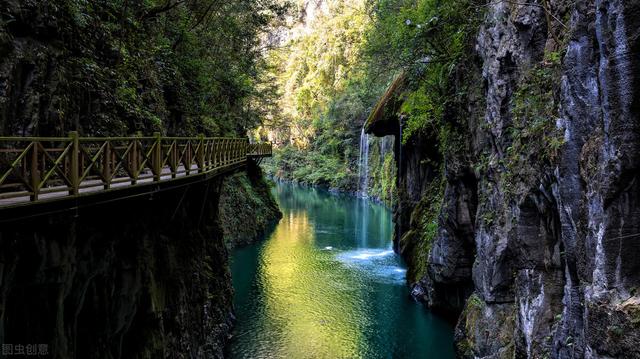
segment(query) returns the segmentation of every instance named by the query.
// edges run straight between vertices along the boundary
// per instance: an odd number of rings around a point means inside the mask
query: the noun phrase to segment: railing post
[[[218,152],[218,140],[214,139],[211,139],[211,154],[210,169],[213,169],[217,167],[218,159],[217,160]]]
[[[190,175],[192,159],[192,149],[193,149],[192,145],[191,140],[187,140],[185,144],[184,157],[184,164],[186,176]]]
[[[80,150],[79,145],[79,136],[77,131],[72,131],[68,134],[72,142],[71,157],[71,174],[70,178],[71,184],[70,195],[78,195],[80,185],[79,180],[80,176],[79,161]]]
[[[225,158],[224,163],[227,166],[230,160],[230,145],[231,143],[229,139],[225,140],[225,145],[224,154]]]
[[[230,140],[226,139],[225,142],[224,157],[224,164],[227,165],[228,165],[230,158]]]
[[[216,158],[217,156],[216,163],[216,168],[222,166],[223,160],[223,143],[224,143],[222,139],[218,139],[216,145]]]
[[[162,147],[161,132],[156,132],[153,134],[155,139],[153,155],[153,163],[154,181],[161,181],[162,165]]]
[[[219,166],[223,166],[225,165],[226,157],[225,153],[226,151],[226,140],[224,139],[220,139],[220,149],[219,154],[220,152],[220,157]]]
[[[103,172],[104,188],[105,190],[110,188],[111,179],[112,175],[111,170],[112,151],[111,146],[111,142],[107,139],[105,146],[103,162]]]
[[[133,143],[132,144],[132,148],[130,158],[130,169],[132,177],[131,180],[131,184],[136,186],[137,182],[138,162],[138,141],[139,133],[136,133],[132,139]]]
[[[31,184],[32,190],[31,201],[35,201],[38,200],[38,196],[40,183],[40,174],[38,166],[38,142],[34,140],[32,150],[32,154],[30,167],[31,177]]]
[[[171,154],[170,158],[171,164],[171,174],[172,178],[176,178],[177,174],[178,167],[177,162],[177,153],[179,150],[177,140],[174,140],[171,146],[170,145]]]
[[[237,160],[237,141],[234,139],[232,139],[231,142],[231,160],[232,162],[236,162]]]
[[[199,137],[199,149],[196,155],[199,169],[199,173],[201,173],[205,171],[204,164],[205,154],[204,150],[205,143],[204,138],[204,134],[200,134]]]
[[[204,159],[205,163],[205,168],[206,170],[210,170],[212,166],[212,158],[213,144],[213,140],[205,138],[204,140],[205,142],[205,155]]]

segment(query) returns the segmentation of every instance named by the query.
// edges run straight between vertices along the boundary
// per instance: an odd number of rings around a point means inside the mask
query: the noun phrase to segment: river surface
[[[453,358],[453,327],[411,299],[405,284],[405,268],[401,260],[391,249],[392,223],[390,211],[384,207],[367,200],[330,194],[326,191],[279,183],[272,191],[285,216],[264,242],[239,249],[232,253],[232,273],[235,292],[236,327],[229,347],[230,357],[238,358]]]

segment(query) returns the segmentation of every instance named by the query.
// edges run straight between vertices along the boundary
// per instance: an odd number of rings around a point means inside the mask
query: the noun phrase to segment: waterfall
[[[399,124],[399,136],[395,138],[394,144],[398,149],[398,159],[397,166],[398,170],[397,175],[397,188],[400,189],[400,184],[402,173],[402,138],[403,134],[402,117],[398,120]],[[400,219],[397,224],[397,244],[402,237],[402,224]],[[399,195],[397,199],[398,212],[402,214],[402,201]]]
[[[385,136],[380,139],[380,156],[382,161],[384,161],[384,159],[387,153],[392,149],[394,137],[389,135]]]
[[[398,177],[399,179],[402,172],[402,146],[403,132],[402,119],[400,119],[399,122],[399,136],[397,140],[399,143],[398,148],[399,152],[398,159]]]
[[[368,163],[369,155],[369,138],[365,131],[363,126],[361,131],[360,140],[360,148],[358,164],[358,188],[357,186],[358,195],[366,198],[368,195],[369,169]]]

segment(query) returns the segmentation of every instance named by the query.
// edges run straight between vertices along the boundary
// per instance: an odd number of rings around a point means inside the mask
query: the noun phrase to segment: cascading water
[[[380,140],[380,157],[383,162],[385,160],[384,159],[388,152],[392,149],[394,138],[393,136],[388,135],[383,137]]]
[[[395,140],[394,145],[397,146],[398,152],[398,160],[397,164],[398,168],[398,172],[397,174],[399,180],[403,174],[402,169],[402,141],[403,135],[402,116],[399,121],[399,136]],[[397,235],[398,243],[402,236],[402,226],[400,223],[397,227]],[[398,212],[402,214],[402,202],[399,197],[397,203],[398,207]],[[400,189],[400,181],[398,180],[397,185]]]
[[[368,197],[369,168],[368,164],[369,154],[369,143],[370,145],[369,136],[365,133],[364,126],[361,131],[360,140],[360,147],[358,169],[358,195],[362,197]]]
[[[358,205],[356,211],[358,227],[356,229],[359,246],[363,248],[367,245],[368,213],[368,209],[366,199],[368,196],[368,180],[369,170],[368,166],[369,150],[369,137],[365,132],[363,127],[361,131],[359,149],[358,172],[358,185],[357,192],[359,197]]]

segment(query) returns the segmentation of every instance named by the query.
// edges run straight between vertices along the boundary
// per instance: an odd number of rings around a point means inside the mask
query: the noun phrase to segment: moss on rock
[[[250,243],[260,238],[271,224],[280,219],[282,215],[275,201],[272,196],[268,185],[263,178],[261,168],[250,162],[248,171],[235,174],[223,180],[221,194],[219,219],[225,242],[229,248]]]

